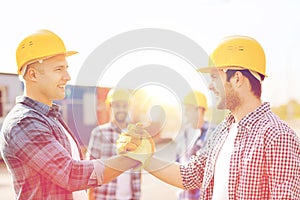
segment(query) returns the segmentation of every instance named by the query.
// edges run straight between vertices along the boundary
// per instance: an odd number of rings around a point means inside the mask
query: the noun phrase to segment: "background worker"
[[[209,128],[211,128],[209,122],[204,120],[205,114],[206,109],[207,111],[207,100],[204,94],[198,91],[190,91],[185,97],[183,101],[184,108],[185,110],[186,124],[182,132],[181,136],[178,140],[177,147],[178,145],[176,157],[178,162],[183,163],[183,164],[188,162],[192,155],[196,155],[197,152],[203,147],[206,140],[206,135]],[[189,190],[182,190],[178,191],[178,199],[183,200],[198,200],[200,197],[200,188]]]
[[[115,178],[120,174],[125,171],[140,164],[140,162],[131,159],[127,157],[119,156],[104,160],[97,159],[92,161],[82,160],[82,156],[78,142],[74,135],[65,123],[61,117],[60,107],[52,102],[55,100],[62,100],[65,96],[65,86],[70,79],[66,57],[78,53],[74,51],[67,51],[63,42],[59,36],[48,30],[41,30],[29,35],[21,41],[16,51],[16,57],[18,69],[17,72],[23,80],[24,86],[24,95],[17,98],[16,104],[9,113],[5,119],[1,130],[0,139],[0,148],[2,156],[12,176],[15,194],[15,198],[24,200],[33,199],[50,199],[63,200],[76,199],[83,200],[88,198],[84,189],[104,184]]]
[[[217,96],[217,109],[228,109],[230,112],[223,122],[218,125],[203,148],[185,164],[171,163],[152,157],[144,168],[162,181],[184,189],[190,189],[201,188],[200,199],[212,200],[257,199],[263,200],[280,199],[300,199],[300,141],[298,136],[290,127],[271,111],[270,104],[261,100],[261,84],[266,76],[265,71],[266,67],[264,50],[256,40],[247,36],[228,36],[220,43],[210,56],[210,67],[199,69],[199,71],[210,73],[211,81],[209,88]],[[123,140],[125,144],[132,144]]]
[[[116,142],[119,136],[119,134],[127,128],[128,122],[128,113],[130,93],[128,90],[124,89],[112,88],[109,92],[106,99],[106,103],[110,108],[111,112],[110,116],[110,122],[98,126],[92,130],[90,139],[87,151],[87,159],[91,160],[100,158],[104,159],[109,158],[117,154],[116,146]],[[141,193],[141,170],[129,170],[119,176],[115,179],[108,183],[101,186],[102,187],[91,188],[89,192],[89,196],[91,200],[112,200],[110,199],[119,200],[136,200],[140,199]]]

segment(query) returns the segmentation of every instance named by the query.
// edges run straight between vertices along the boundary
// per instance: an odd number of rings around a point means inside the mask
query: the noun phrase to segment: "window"
[[[5,114],[4,109],[5,109],[6,95],[5,87],[0,86],[0,118],[3,118]]]

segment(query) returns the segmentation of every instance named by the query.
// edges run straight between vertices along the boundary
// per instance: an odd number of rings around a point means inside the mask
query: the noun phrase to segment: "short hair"
[[[226,71],[227,79],[225,80],[229,81],[237,71],[241,72],[249,81],[251,86],[251,90],[256,97],[261,98],[261,91],[262,93],[261,82],[256,78],[255,78],[249,70],[235,70],[229,69]],[[264,76],[260,74],[259,75],[262,81],[264,80],[265,76]]]

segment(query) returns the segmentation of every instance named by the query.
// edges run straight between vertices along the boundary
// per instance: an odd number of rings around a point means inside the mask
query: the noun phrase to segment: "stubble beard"
[[[224,92],[225,94],[221,96],[220,102],[218,104],[217,108],[220,109],[227,109],[231,111],[235,110],[241,105],[241,101],[239,97],[237,92],[233,90],[231,83],[225,83],[224,88]]]
[[[115,119],[117,123],[122,124],[120,123],[125,123],[126,121],[127,115],[122,113],[118,113],[115,115]],[[124,117],[122,116],[120,115],[124,115]]]

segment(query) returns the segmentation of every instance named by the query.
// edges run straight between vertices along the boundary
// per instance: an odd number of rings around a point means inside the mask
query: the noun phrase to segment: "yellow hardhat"
[[[191,105],[197,107],[203,107],[206,111],[207,109],[207,100],[204,94],[198,91],[192,91],[188,93],[185,97],[183,103],[185,105]]]
[[[241,36],[237,35],[233,36],[225,37],[222,41],[213,52],[210,56],[209,67],[203,68],[199,68],[198,71],[203,72],[209,72],[214,67],[221,69],[247,69],[261,74],[262,75],[266,76],[266,63],[265,54],[263,49],[261,45],[254,39],[250,37],[246,36]]]
[[[108,93],[106,99],[106,101],[105,101],[107,105],[108,105],[113,102],[116,101],[124,101],[129,102],[130,94],[129,90],[125,89],[117,88],[112,88]]]
[[[21,74],[21,68],[30,63],[57,55],[62,54],[66,54],[64,55],[68,56],[78,53],[75,51],[66,51],[65,45],[60,37],[54,33],[48,30],[38,30],[38,31],[28,36],[21,42],[20,42],[16,51],[16,59],[18,67],[18,74]]]

